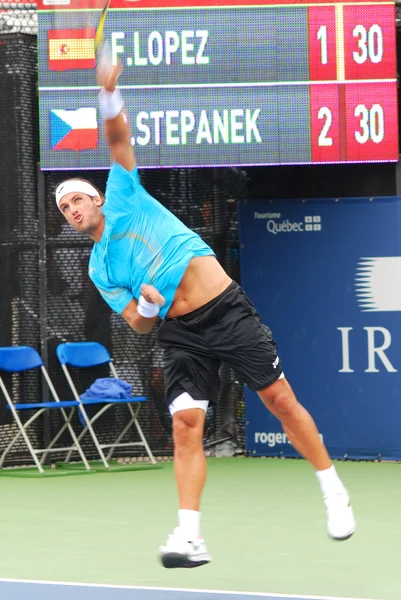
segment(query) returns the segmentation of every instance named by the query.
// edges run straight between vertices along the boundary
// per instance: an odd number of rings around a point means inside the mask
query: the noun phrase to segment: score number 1
[[[357,64],[362,64],[369,58],[374,63],[378,63],[382,61],[384,48],[383,39],[383,33],[381,28],[378,24],[374,24],[368,30],[362,25],[357,25],[353,31],[353,36],[359,38],[358,45],[360,52],[353,50],[353,58]],[[320,41],[320,61],[322,65],[328,64],[328,48],[327,25],[321,25],[317,32],[317,40]]]
[[[359,65],[364,64],[368,59],[375,64],[382,63],[384,51],[384,40],[382,28],[376,23],[367,28],[363,25],[359,24],[354,27],[352,34],[354,38],[357,38],[358,49],[352,51],[352,59]],[[328,40],[327,25],[322,23],[317,32],[316,37],[320,44],[320,65],[328,65]]]
[[[367,5],[346,5],[342,6],[343,24],[343,39],[339,39],[336,25],[338,25],[335,6],[308,6],[308,17],[309,65],[310,81],[338,81],[339,73],[345,81],[366,79],[385,80],[396,78],[395,11],[394,5],[387,4]],[[340,59],[343,64],[337,64]]]
[[[334,6],[315,6],[308,6],[308,29],[309,51],[309,79],[312,81],[335,81],[337,77],[336,27],[336,14]]]
[[[328,55],[327,32],[327,25],[321,25],[319,29],[318,28],[317,37],[318,41],[320,41],[320,61],[322,65],[326,65],[328,62]]]

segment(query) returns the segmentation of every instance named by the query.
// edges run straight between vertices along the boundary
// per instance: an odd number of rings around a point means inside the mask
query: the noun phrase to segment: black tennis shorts
[[[185,391],[196,400],[205,400],[216,402],[219,389],[219,379],[218,372],[222,362],[228,363],[238,373],[239,379],[255,391],[261,390],[275,382],[283,372],[277,353],[277,348],[270,329],[262,323],[256,310],[239,285],[233,281],[226,290],[210,302],[192,312],[176,318],[166,319],[158,329],[158,345],[164,349],[164,373],[166,399],[170,403]]]

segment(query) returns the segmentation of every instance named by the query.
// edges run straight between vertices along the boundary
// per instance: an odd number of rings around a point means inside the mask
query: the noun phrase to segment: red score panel
[[[345,5],[343,9],[344,31],[345,73],[345,80],[362,79],[390,79],[396,77],[395,12],[395,5],[375,5],[349,6]]]
[[[308,30],[309,52],[309,77],[311,81],[320,80],[335,80],[337,73],[336,42],[336,31],[335,6],[308,6]]]
[[[141,10],[142,9],[183,8],[206,7],[228,7],[245,6],[283,5],[292,4],[296,5],[315,4],[320,4],[322,0],[297,0],[293,3],[288,0],[111,0],[111,8],[125,8]],[[104,0],[37,0],[37,10],[55,10],[99,8],[103,8]],[[326,4],[335,4],[339,0],[326,0]],[[388,2],[388,0],[375,0],[379,3]],[[361,2],[363,2],[367,0],[355,0]],[[22,3],[27,0],[21,0]],[[31,4],[31,0],[27,1]]]
[[[334,162],[340,160],[340,114],[339,107],[338,86],[334,84],[312,84],[310,87],[310,102],[311,144],[312,162]]]
[[[346,100],[345,104],[346,118],[346,130],[347,160],[353,161],[398,160],[398,128],[397,105],[397,83],[376,83],[358,83],[346,85]]]

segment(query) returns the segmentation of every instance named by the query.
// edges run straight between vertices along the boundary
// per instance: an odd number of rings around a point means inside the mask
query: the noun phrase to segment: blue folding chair
[[[33,369],[40,368],[44,379],[54,400],[50,401],[43,401],[31,403],[23,402],[20,397],[18,402],[14,402],[0,373],[0,387],[6,399],[7,407],[12,413],[18,428],[17,432],[4,451],[0,458],[0,468],[3,468],[7,455],[21,437],[24,439],[35,464],[41,474],[44,474],[43,465],[49,453],[62,452],[68,452],[69,457],[74,450],[78,452],[88,472],[90,467],[72,427],[71,422],[75,409],[80,406],[77,400],[61,401],[58,396],[40,355],[36,350],[28,346],[13,346],[11,347],[0,347],[0,371],[12,373],[24,372]],[[64,423],[55,436],[45,448],[34,448],[27,432],[28,428],[47,410],[60,410],[63,417]],[[67,447],[53,447],[67,428],[71,436],[73,444]],[[24,411],[33,411],[33,415],[23,423],[19,415]],[[71,409],[68,415],[65,409]]]
[[[108,364],[112,377],[119,378],[108,351],[103,345],[97,342],[68,342],[57,345],[57,356],[74,397],[80,404],[80,409],[86,426],[78,437],[78,442],[89,431],[93,441],[105,468],[109,468],[109,462],[116,448],[136,446],[143,446],[152,464],[157,464],[138,421],[138,414],[142,403],[147,401],[146,396],[132,396],[128,398],[111,398],[95,397],[82,399],[79,394],[67,367],[86,368]],[[93,428],[94,423],[107,411],[112,407],[121,404],[127,405],[131,418],[113,442],[105,443],[100,443]],[[120,442],[133,426],[135,426],[141,441]],[[105,405],[94,415],[90,417],[86,408],[92,405]],[[109,447],[107,457],[102,451]]]

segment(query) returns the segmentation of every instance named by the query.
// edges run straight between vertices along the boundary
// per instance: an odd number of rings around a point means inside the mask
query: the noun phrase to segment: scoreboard
[[[395,6],[393,2],[379,1],[322,2],[273,0],[267,3],[260,0],[112,0],[105,26],[105,36],[111,49],[113,63],[120,61],[124,68],[120,83],[132,130],[132,142],[140,167],[235,166],[398,161],[398,139],[395,24]],[[109,167],[110,158],[98,112],[94,46],[94,32],[101,10],[97,0],[78,0],[40,0],[38,7],[38,42],[41,169],[100,169]]]

